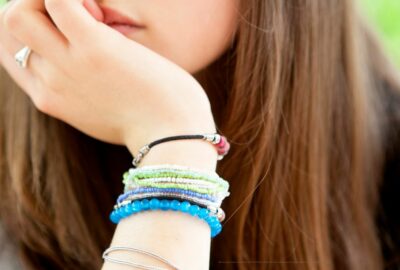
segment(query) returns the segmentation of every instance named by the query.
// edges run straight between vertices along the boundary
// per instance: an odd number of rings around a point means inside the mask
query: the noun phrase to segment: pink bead
[[[215,145],[219,148],[224,147],[227,141],[225,137],[223,136],[221,136],[221,139],[219,143]]]
[[[226,144],[222,147],[217,148],[218,154],[220,155],[224,155],[228,152],[230,148],[230,145],[227,141]]]

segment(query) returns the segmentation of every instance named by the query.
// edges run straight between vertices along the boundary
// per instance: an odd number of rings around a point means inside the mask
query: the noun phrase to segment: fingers
[[[30,47],[35,52],[52,62],[57,64],[61,64],[62,60],[61,56],[67,52],[68,46],[67,40],[50,21],[43,11],[44,9],[38,0],[23,0],[16,3],[5,12],[2,22],[3,22],[3,27],[21,43]]]
[[[102,29],[106,26],[96,20],[102,20],[103,16],[100,9],[92,2],[90,2],[83,4],[83,0],[45,0],[45,4],[47,11],[58,28],[66,37],[71,44],[81,46],[86,44],[90,44],[96,41]],[[84,7],[87,6],[90,11],[93,12],[95,17]]]
[[[3,67],[7,72],[8,74],[23,91],[30,97],[34,94],[32,90],[36,80],[33,70],[40,64],[40,57],[32,52],[28,60],[27,67],[25,69],[18,66],[14,58],[14,54],[12,54],[7,50],[11,50],[8,48],[4,48],[4,46],[0,46],[0,56],[2,60],[1,63]],[[19,49],[14,52],[16,53]]]
[[[45,90],[47,81],[52,77],[52,70],[55,70],[53,65],[48,61],[43,58],[34,51],[31,52],[27,62],[26,68],[23,68],[18,65],[15,59],[15,54],[25,46],[2,28],[0,28],[0,54],[1,64],[3,68],[13,80],[30,98],[38,109],[42,111],[47,110],[49,106],[47,102],[51,93]]]
[[[24,45],[14,46],[19,48],[18,50],[11,54],[0,44],[0,56],[2,60],[1,64],[4,69],[13,80],[28,96],[38,110],[56,118],[60,103],[59,100],[58,93],[49,88],[48,85],[51,85],[54,78],[58,78],[58,74],[52,75],[58,70],[49,62],[32,51],[29,57],[26,68],[19,67],[16,62],[14,57],[15,53]]]

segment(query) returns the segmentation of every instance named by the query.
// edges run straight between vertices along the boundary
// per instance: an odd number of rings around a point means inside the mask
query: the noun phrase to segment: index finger
[[[66,37],[72,45],[80,46],[83,44],[88,44],[98,39],[101,30],[110,30],[104,25],[98,21],[102,21],[103,16],[99,7],[97,7],[93,0],[44,0],[46,8],[55,24]]]
[[[32,49],[36,53],[56,64],[61,64],[62,60],[61,55],[67,51],[68,47],[68,41],[50,20],[45,9],[43,1],[33,0],[19,0],[6,9],[2,23],[10,33],[19,41]]]

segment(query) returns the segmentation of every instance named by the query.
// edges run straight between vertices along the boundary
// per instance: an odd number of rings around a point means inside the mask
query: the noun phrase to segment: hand
[[[136,42],[129,39],[119,32],[101,22],[102,16],[101,11],[93,0],[86,0],[85,4],[77,0],[47,0],[43,3],[36,0],[13,0],[3,7],[0,17],[2,24],[0,31],[0,53],[1,63],[16,82],[27,94],[39,110],[63,121],[93,137],[110,143],[123,144],[134,140],[138,143],[130,148],[137,149],[160,136],[191,132],[215,132],[213,119],[208,98],[199,84],[189,73],[165,58]],[[13,55],[25,45],[29,46],[33,51],[29,59],[27,69],[18,67]]]

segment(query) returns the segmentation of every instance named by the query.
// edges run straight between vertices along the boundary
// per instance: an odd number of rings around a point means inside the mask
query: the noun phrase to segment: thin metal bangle
[[[112,258],[107,254],[113,251],[120,250],[136,251],[137,252],[148,255],[161,261],[172,267],[174,269],[179,270],[179,268],[165,259],[155,254],[148,251],[143,250],[135,248],[129,247],[117,246],[113,246],[115,247],[110,247],[105,250],[102,255],[103,259],[112,262],[125,265],[137,267],[142,269],[153,270],[169,270],[169,269],[151,266],[140,264],[122,260]]]

